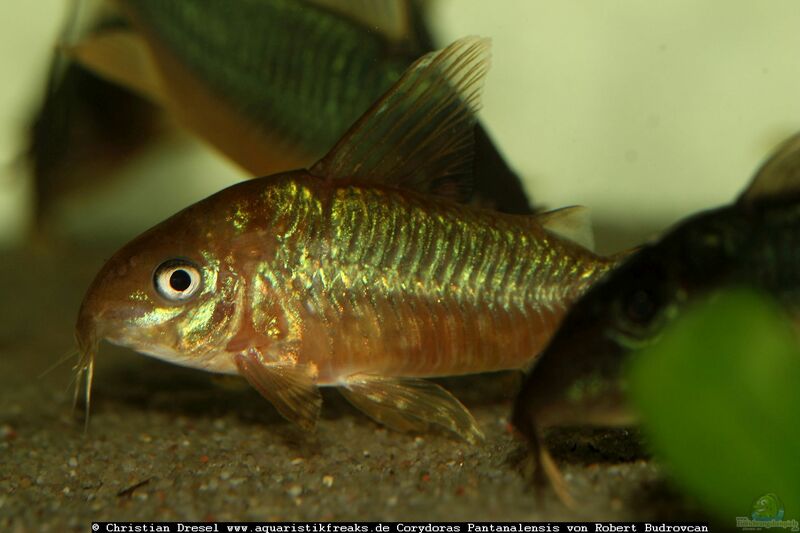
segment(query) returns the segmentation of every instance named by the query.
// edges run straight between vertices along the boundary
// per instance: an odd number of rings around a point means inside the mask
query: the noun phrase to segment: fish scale
[[[567,243],[557,243],[542,232],[536,246],[526,234],[536,229],[518,223],[512,215],[506,221],[494,213],[474,210],[454,204],[437,205],[424,198],[399,192],[347,186],[330,192],[324,184],[300,186],[294,180],[278,195],[276,186],[264,202],[278,214],[267,225],[288,228],[280,239],[290,255],[278,254],[271,270],[279,285],[287,276],[302,282],[282,298],[297,303],[292,315],[300,317],[311,301],[312,314],[301,318],[309,335],[328,335],[330,323],[346,311],[360,327],[337,332],[329,353],[309,353],[300,357],[319,364],[329,359],[332,368],[342,361],[350,372],[355,367],[350,358],[360,359],[361,371],[376,372],[392,371],[410,375],[448,375],[498,369],[497,357],[503,357],[505,368],[519,368],[538,350],[536,318],[543,325],[564,309],[550,304],[552,299],[567,299],[569,295],[546,289],[566,271],[586,270],[588,281],[604,272],[594,257]],[[421,331],[439,340],[431,345],[419,342],[411,351],[403,330]],[[538,256],[575,258],[560,265],[550,260],[539,262],[530,260]],[[535,291],[525,291],[522,299],[513,297],[520,287],[541,287]],[[512,283],[505,282],[508,270],[519,273]],[[406,358],[393,357],[400,343]],[[328,283],[309,283],[313,278],[332,280]],[[370,349],[364,349],[363,338],[370,340]],[[387,223],[403,231],[387,231]],[[531,248],[517,254],[526,242]],[[391,319],[387,318],[386,308],[393,310]],[[506,319],[514,309],[515,320]],[[333,381],[343,376],[326,376]],[[454,276],[436,275],[448,271]],[[437,327],[444,331],[434,336]]]

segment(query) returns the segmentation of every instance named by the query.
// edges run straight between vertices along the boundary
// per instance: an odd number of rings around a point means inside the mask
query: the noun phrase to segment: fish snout
[[[118,295],[120,292],[117,287],[120,274],[126,263],[117,261],[112,257],[97,274],[88,289],[82,301],[78,314],[75,329],[75,337],[79,351],[83,354],[89,351],[95,351],[106,332],[113,330],[114,326],[108,322],[114,322],[115,316],[121,311],[128,312],[136,305],[121,305],[122,301]]]

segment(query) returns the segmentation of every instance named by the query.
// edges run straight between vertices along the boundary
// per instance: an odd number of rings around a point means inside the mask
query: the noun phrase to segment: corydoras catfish
[[[79,312],[76,335],[82,357],[77,369],[87,373],[87,401],[95,353],[102,338],[178,364],[224,373],[240,374],[287,418],[309,428],[316,424],[322,400],[317,386],[337,386],[351,403],[379,422],[401,429],[423,429],[433,423],[473,440],[481,435],[470,413],[446,390],[421,378],[523,368],[543,348],[569,304],[612,265],[613,260],[599,257],[584,247],[553,232],[567,229],[582,213],[571,208],[538,215],[510,215],[459,203],[459,177],[469,168],[476,106],[488,63],[488,40],[466,38],[418,60],[374,106],[362,116],[324,158],[309,169],[284,173],[237,184],[183,210],[132,241],[109,259],[90,287]]]
[[[541,428],[553,425],[630,425],[636,420],[625,401],[624,363],[639,348],[657,341],[662,330],[691,301],[708,296],[716,289],[727,286],[748,286],[771,294],[796,314],[800,307],[800,138],[799,134],[790,139],[762,166],[749,186],[733,204],[697,214],[681,222],[656,242],[644,246],[585,293],[568,312],[560,328],[533,367],[525,382],[514,407],[513,424],[528,440],[532,449],[539,484],[548,477],[562,500],[571,501],[558,471],[543,445]]]

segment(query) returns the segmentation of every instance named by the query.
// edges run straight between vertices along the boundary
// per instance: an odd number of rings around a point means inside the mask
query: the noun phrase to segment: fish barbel
[[[562,478],[542,442],[541,429],[554,424],[608,426],[633,424],[635,419],[626,402],[624,375],[625,363],[640,348],[658,341],[661,331],[691,302],[708,296],[720,288],[732,286],[750,287],[771,294],[795,317],[800,309],[800,137],[800,133],[787,141],[763,164],[749,186],[733,204],[697,214],[681,222],[656,242],[644,246],[585,293],[570,309],[557,333],[534,365],[516,401],[512,418],[514,424],[530,443],[539,484],[549,479],[562,501],[571,501]]]
[[[488,62],[488,41],[470,37],[418,60],[314,167],[239,183],[185,209],[131,241],[105,264],[88,290],[79,313],[76,335],[83,357],[78,369],[90,370],[101,338],[169,361],[214,372],[240,374],[287,418],[305,427],[314,426],[322,403],[318,385],[338,385],[348,400],[377,421],[399,429],[423,429],[436,424],[472,440],[481,435],[470,413],[442,387],[419,378],[523,368],[543,348],[569,303],[612,266],[614,260],[603,258],[556,232],[580,239],[582,228],[573,227],[583,212],[569,208],[538,215],[510,215],[459,203],[457,178],[469,167],[474,114]]]

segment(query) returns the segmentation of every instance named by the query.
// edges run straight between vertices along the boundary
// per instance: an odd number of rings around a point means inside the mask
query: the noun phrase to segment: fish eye
[[[161,296],[170,301],[177,302],[186,300],[193,296],[199,289],[202,284],[202,276],[199,268],[191,262],[180,259],[171,259],[161,264],[156,270],[154,274],[154,284],[157,291]]]
[[[657,341],[663,328],[676,314],[681,296],[678,292],[673,295],[662,287],[655,287],[651,285],[638,285],[614,302],[614,326],[606,331],[607,335],[618,343],[630,349],[638,349]]]
[[[657,313],[659,307],[652,293],[643,289],[638,289],[631,292],[626,298],[624,304],[624,311],[627,318],[632,322],[636,324],[643,325],[650,323]]]

